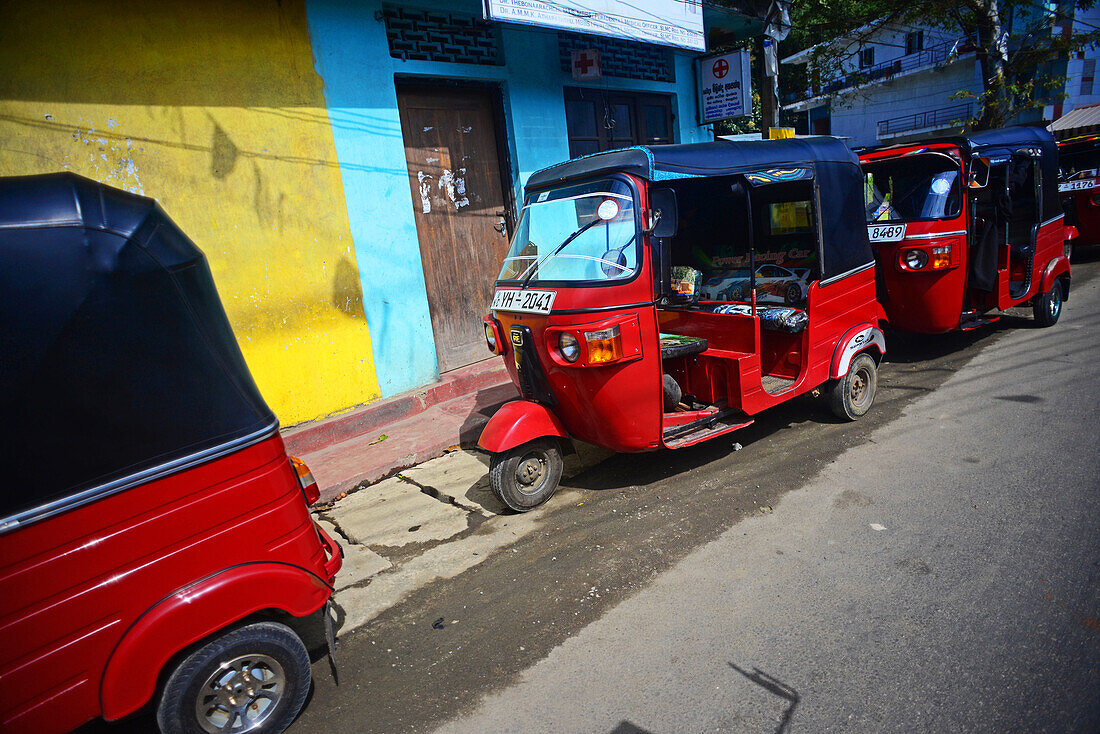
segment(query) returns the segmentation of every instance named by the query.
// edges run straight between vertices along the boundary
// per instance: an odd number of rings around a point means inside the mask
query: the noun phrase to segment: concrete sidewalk
[[[494,357],[444,375],[439,383],[331,417],[283,430],[283,438],[289,453],[306,461],[319,485],[322,503],[329,503],[363,485],[377,482],[403,469],[442,455],[446,449],[473,447],[490,416],[504,403],[519,396],[501,359]]]
[[[544,508],[520,515],[509,512],[492,494],[488,481],[489,455],[475,447],[485,423],[502,404],[519,396],[500,358],[493,358],[444,375],[439,383],[333,417],[288,429],[282,433],[289,453],[306,461],[319,485],[322,497],[315,513],[323,527],[344,549],[344,564],[336,580],[336,605],[342,612],[341,633],[359,627],[418,588],[437,579],[450,578],[486,559],[491,553],[516,541],[538,526]],[[563,481],[610,456],[608,451],[578,443],[577,453],[567,456]]]
[[[335,603],[341,612],[340,633],[347,632],[361,626],[414,591],[431,582],[455,576],[487,559],[490,554],[519,540],[538,526],[547,506],[520,515],[507,510],[490,491],[488,477],[489,455],[479,450],[458,450],[402,471],[373,485],[362,487],[316,513],[322,525],[344,550],[344,564],[336,580]],[[576,444],[577,452],[566,457],[563,482],[605,459],[613,452],[585,444]],[[559,497],[551,505],[567,501]]]

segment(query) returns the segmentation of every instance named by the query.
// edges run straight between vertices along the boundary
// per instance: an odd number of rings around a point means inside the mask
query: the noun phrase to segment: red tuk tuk
[[[866,175],[868,233],[878,261],[879,295],[893,329],[930,334],[972,329],[1000,318],[987,312],[1031,303],[1036,322],[1043,327],[1054,325],[1069,294],[1070,266],[1063,247],[1067,236],[1057,192],[1057,149],[1048,131],[1033,127],[1012,127],[967,135],[865,150],[859,155]]]
[[[69,731],[96,717],[116,721],[154,700],[162,732],[283,731],[298,713],[310,689],[310,659],[293,622],[326,607],[341,559],[337,545],[314,523],[307,508],[320,494],[306,465],[287,456],[274,417],[254,385],[219,299],[205,257],[153,201],[70,174],[0,178],[0,458],[5,484],[0,500],[0,732],[44,734]]]
[[[510,509],[526,511],[547,500],[557,488],[562,468],[562,449],[576,439],[625,453],[684,447],[746,427],[760,411],[825,385],[837,415],[856,420],[870,408],[876,388],[877,365],[885,350],[882,309],[875,299],[874,262],[863,220],[861,174],[857,157],[838,139],[816,139],[633,147],[584,157],[534,173],[528,183],[523,211],[497,281],[491,314],[484,319],[489,349],[503,357],[522,397],[503,406],[486,425],[478,444],[492,453],[490,478],[493,491]]]
[[[1100,135],[1087,135],[1058,141],[1059,157],[1059,190],[1067,224],[1076,228],[1077,238],[1067,241],[1067,256],[1071,251],[1071,245],[1078,246],[1100,245]]]

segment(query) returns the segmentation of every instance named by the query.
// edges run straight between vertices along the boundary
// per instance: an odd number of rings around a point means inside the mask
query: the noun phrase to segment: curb
[[[507,382],[509,378],[503,362],[499,358],[492,357],[467,367],[444,374],[439,383],[353,409],[348,412],[286,428],[280,432],[288,452],[295,455],[314,453],[348,440],[374,432],[378,429],[421,413],[434,406],[464,395]]]

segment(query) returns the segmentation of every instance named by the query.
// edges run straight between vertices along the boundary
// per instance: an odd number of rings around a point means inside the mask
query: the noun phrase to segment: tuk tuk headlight
[[[579,344],[578,340],[573,335],[566,332],[562,332],[559,337],[558,344],[559,351],[564,359],[571,363],[576,362],[580,355]]]
[[[912,249],[905,252],[903,256],[903,262],[906,268],[912,270],[919,270],[925,267],[928,263],[929,258],[927,253],[922,250]]]
[[[490,324],[486,323],[484,326],[485,330],[485,334],[489,348],[495,354],[497,350],[497,342],[494,327]]]

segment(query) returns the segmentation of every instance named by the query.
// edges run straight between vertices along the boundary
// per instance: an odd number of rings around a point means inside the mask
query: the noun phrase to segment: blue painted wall
[[[400,60],[390,57],[384,21],[374,19],[383,4],[376,0],[307,0],[307,14],[317,70],[322,78],[344,186],[347,209],[363,288],[363,301],[372,340],[379,386],[384,397],[430,383],[439,377],[407,172],[394,82],[395,76],[494,81],[502,84],[513,181],[520,201],[522,185],[533,171],[569,158],[563,94],[564,85],[675,94],[678,142],[713,140],[710,130],[695,125],[695,77],[691,53],[676,53],[676,84],[612,78],[586,83],[575,82],[560,67],[556,32],[513,25],[502,26],[505,67]],[[482,14],[478,1],[442,2],[425,0],[414,7]]]

